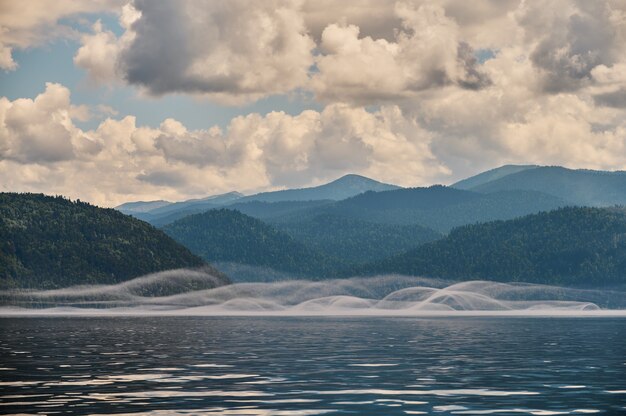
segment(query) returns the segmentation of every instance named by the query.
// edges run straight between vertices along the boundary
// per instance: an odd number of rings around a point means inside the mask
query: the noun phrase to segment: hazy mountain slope
[[[286,233],[277,230],[259,220],[236,211],[225,209],[218,209],[199,214],[191,215],[165,226],[163,230],[174,239],[187,247],[193,252],[208,261],[232,262],[257,266],[265,266],[288,272],[315,277],[324,276],[345,264],[340,260],[327,256],[296,241]]]
[[[296,215],[301,212],[314,212],[317,210],[323,210],[324,207],[332,205],[335,201],[327,200],[314,200],[310,201],[285,201],[273,202],[253,201],[237,203],[228,206],[228,209],[233,209],[255,218],[272,222],[288,216]]]
[[[114,208],[121,212],[127,214],[148,212],[154,209],[160,208],[172,204],[171,202],[162,200],[158,200],[154,201],[144,201],[130,202],[122,204]]]
[[[210,209],[231,203],[241,198],[242,194],[235,192],[224,193],[226,194],[215,195],[200,199],[194,199],[173,203],[169,205],[154,209],[149,211],[149,214],[155,217],[170,214],[177,211],[193,209],[200,210],[206,210]]]
[[[386,190],[399,189],[399,186],[382,183],[359,175],[350,174],[340,178],[327,184],[315,187],[268,192],[260,193],[242,198],[239,202],[250,201],[254,200],[267,202],[290,201],[329,200],[340,200],[368,191],[382,191]]]
[[[276,228],[285,232],[297,240],[330,256],[336,256],[351,262],[358,262],[362,263],[391,256],[417,246],[421,244],[441,238],[441,234],[429,229],[415,225],[399,225],[377,224],[346,217],[322,214],[307,221],[275,224]]]
[[[626,214],[625,210],[569,207],[550,212],[531,215],[519,219],[466,226],[455,229],[444,239],[425,244],[408,252],[359,269],[354,272],[371,274],[382,273],[395,273],[465,280],[478,279],[505,281],[518,281],[564,285],[597,286],[626,284]]]
[[[533,190],[553,195],[567,200],[579,205],[600,206],[622,205],[626,203],[626,171],[611,172],[584,170],[572,170],[561,167],[540,167],[535,169],[531,169],[508,175],[496,180],[479,185],[470,189],[477,192],[489,193],[507,190]]]
[[[72,202],[61,197],[53,197],[37,194],[0,193],[0,287],[26,287],[49,288],[83,284],[121,282],[147,273],[176,268],[202,266],[206,263],[162,232],[145,223],[112,209],[103,209],[81,202]]]
[[[351,218],[374,223],[404,225],[418,225],[444,233],[457,226],[501,219],[510,219],[542,211],[546,211],[569,205],[566,201],[546,194],[530,191],[517,191],[483,194],[441,186],[435,186],[428,188],[412,188],[381,192],[369,192],[329,205],[299,211],[269,220],[273,224],[307,222],[321,214],[326,214]]]
[[[455,183],[451,187],[459,189],[468,190],[480,185],[496,180],[505,176],[526,170],[538,168],[538,165],[505,165],[494,169],[489,170],[468,178]]]
[[[283,211],[282,215],[296,207],[293,203],[298,202],[341,200],[368,191],[377,191],[399,189],[398,186],[386,184],[358,175],[347,175],[327,184],[315,187],[261,193],[244,197],[242,194],[235,192],[198,199],[165,204],[158,206],[158,201],[143,203],[131,203],[123,204],[116,208],[145,221],[157,226],[162,226],[188,215],[199,213],[212,209],[237,204],[237,208],[243,212],[248,211],[253,214],[276,216],[259,204],[243,208],[242,204],[256,202],[275,203],[279,202],[286,203],[291,202],[292,207],[282,206],[275,206],[271,208]],[[150,210],[148,204],[155,204],[156,208]],[[259,214],[262,210],[266,214]]]
[[[375,210],[385,210],[402,208],[426,210],[433,209],[440,209],[447,206],[456,205],[476,199],[481,198],[481,194],[456,189],[439,185],[435,185],[427,188],[410,188],[381,192],[369,192],[358,195],[340,202],[337,206],[348,207],[356,207]]]

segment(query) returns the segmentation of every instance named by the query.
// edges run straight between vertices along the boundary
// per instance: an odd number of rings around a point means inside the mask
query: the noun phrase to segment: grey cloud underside
[[[460,86],[467,89],[476,90],[490,86],[492,82],[488,75],[480,70],[478,60],[472,47],[467,42],[460,42],[457,51],[457,58],[464,69],[465,75],[457,81]]]
[[[616,91],[595,95],[594,98],[595,102],[599,105],[616,108],[626,108],[626,87],[622,87]]]
[[[156,3],[139,0],[133,5],[142,15],[131,27],[135,39],[120,53],[118,65],[127,83],[145,87],[150,94],[159,95],[174,92],[202,94],[229,94],[234,96],[266,93],[270,91],[285,92],[295,87],[312,62],[310,51],[314,46],[296,19],[290,17],[295,14],[295,7],[288,1],[277,0],[255,4],[239,1],[182,3],[170,1]]]
[[[138,180],[159,186],[174,187],[180,187],[186,185],[186,180],[184,176],[178,172],[158,171],[154,171],[146,174],[139,174],[137,177]]]
[[[179,161],[201,167],[212,165],[219,166],[226,166],[233,165],[241,161],[244,156],[244,151],[241,147],[233,146],[227,146],[222,137],[214,137],[208,134],[200,134],[196,137],[193,137],[188,134],[181,137],[174,137],[165,135],[161,135],[155,139],[155,147],[163,151],[165,158],[170,161]]]
[[[600,65],[610,66],[621,60],[624,47],[624,31],[618,28],[620,4],[615,2],[597,3],[574,1],[555,2],[552,6],[514,1],[480,1],[470,6],[462,2],[373,2],[365,0],[338,5],[334,4],[277,0],[252,4],[236,0],[228,2],[153,2],[137,0],[133,6],[142,16],[129,27],[133,39],[128,43],[118,42],[117,71],[128,84],[141,86],[150,94],[159,96],[170,93],[200,94],[224,103],[250,102],[264,96],[287,93],[298,88],[313,89],[318,99],[363,104],[397,100],[427,90],[455,85],[463,89],[480,90],[493,85],[493,79],[477,58],[473,48],[498,49],[497,32],[504,30],[501,46],[508,47],[515,32],[522,33],[525,41],[515,40],[542,75],[540,87],[542,93],[553,94],[576,91],[594,82],[592,71]],[[352,62],[355,78],[341,79],[331,74],[320,78],[319,59],[325,57],[323,31],[335,24],[359,27],[358,41],[385,42],[392,47],[400,47],[398,65],[405,67],[388,77],[406,77],[400,88],[388,88],[393,84],[382,85],[383,73],[359,81],[359,73],[376,71],[376,66],[359,61]],[[438,46],[424,55],[420,48],[432,41],[439,42],[447,36],[456,38],[456,49],[449,43],[444,47],[450,56],[443,58],[445,52]],[[433,19],[427,8],[443,9],[443,14]],[[458,70],[450,72],[450,63],[455,54]],[[419,42],[403,49],[401,39]],[[323,84],[312,88],[309,81],[323,78]],[[495,21],[503,21],[511,16],[504,26],[488,26]],[[423,14],[421,20],[411,21],[410,13]],[[335,51],[329,55],[342,55],[345,51]],[[416,66],[410,61],[425,61]],[[413,38],[421,29],[426,31]]]
[[[616,32],[614,26],[610,23],[607,9],[602,7],[592,7],[589,2],[576,2],[579,10],[562,24],[550,28],[546,27],[541,28],[545,36],[531,53],[530,57],[535,66],[545,71],[546,76],[544,86],[546,92],[555,93],[563,91],[573,91],[583,86],[586,82],[591,80],[591,71],[600,64],[610,66],[615,62]]]
[[[155,2],[137,1],[134,7],[143,14],[132,26],[137,35],[130,47],[122,52],[120,64],[128,83],[142,85],[155,95],[159,95],[174,91],[187,92],[221,92],[237,89],[237,77],[227,76],[213,76],[203,80],[186,75],[189,63],[193,61],[196,51],[194,47],[210,45],[219,28],[211,28],[213,22],[207,22],[207,34],[194,42],[194,34],[187,21],[188,16],[181,14],[181,10],[175,2]],[[220,16],[215,16],[216,21]]]

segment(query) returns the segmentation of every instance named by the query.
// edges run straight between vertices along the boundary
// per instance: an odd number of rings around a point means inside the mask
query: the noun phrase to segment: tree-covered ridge
[[[353,263],[364,263],[377,259],[381,259],[407,250],[421,244],[441,238],[441,234],[418,225],[398,225],[373,223],[343,216],[328,214],[321,214],[311,219],[299,222],[281,222],[273,224],[276,228],[285,232],[297,240],[330,256],[336,256]]]
[[[323,212],[323,207],[332,205],[336,202],[329,200],[313,200],[309,201],[288,201],[272,202],[254,201],[231,204],[228,209],[236,210],[242,213],[269,223],[283,222],[285,219],[289,219],[295,214],[296,219],[301,212]]]
[[[460,227],[453,230],[445,239],[425,244],[408,252],[367,266],[355,271],[368,274],[379,273],[398,273],[464,280],[478,279],[586,286],[621,285],[626,283],[626,212],[622,209],[609,209],[570,207],[549,212],[545,212],[507,221],[498,221]]]
[[[317,278],[326,276],[345,265],[341,260],[328,256],[297,241],[285,233],[277,230],[259,220],[233,210],[218,209],[188,216],[165,226],[163,230],[174,239],[187,247],[193,252],[208,261],[233,262],[250,265],[270,267],[274,269]]]
[[[318,206],[311,206],[273,217],[267,217],[267,221],[273,224],[281,224],[308,222],[320,215],[340,216],[370,223],[420,226],[442,233],[447,233],[453,228],[463,225],[496,220],[507,220],[538,212],[552,210],[569,204],[562,199],[535,191],[512,191],[483,194],[441,186],[433,186],[426,188],[411,188],[379,192],[367,192],[342,201]]]
[[[176,268],[206,266],[204,261],[163,233],[146,223],[125,215],[113,209],[104,209],[79,201],[73,202],[60,196],[56,197],[34,194],[0,193],[0,285],[5,288],[18,287],[52,288],[81,284],[105,284],[119,282],[153,272]]]

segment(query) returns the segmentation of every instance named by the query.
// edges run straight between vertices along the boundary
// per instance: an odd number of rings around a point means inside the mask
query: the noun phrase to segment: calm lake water
[[[369,415],[448,414],[548,415],[559,414],[626,414],[626,318],[557,318],[465,317],[461,318],[237,317],[33,317],[0,319],[1,413],[52,414],[193,414],[264,415],[364,414]]]

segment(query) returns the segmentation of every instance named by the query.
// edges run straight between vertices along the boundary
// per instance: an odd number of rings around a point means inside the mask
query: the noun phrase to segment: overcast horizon
[[[281,1],[133,1],[121,0],[29,2],[28,6],[7,0],[0,0],[0,191],[57,193],[109,207],[130,201],[163,199],[175,201],[235,191],[245,193],[319,185],[351,173],[402,186],[445,184],[506,164],[559,165],[577,169],[626,170],[626,1],[449,1]]]

